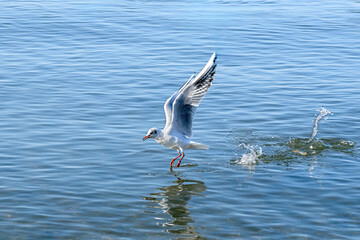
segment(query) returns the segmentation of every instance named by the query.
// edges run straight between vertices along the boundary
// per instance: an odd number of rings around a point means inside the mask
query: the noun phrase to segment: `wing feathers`
[[[182,87],[169,98],[167,100],[164,105],[164,109],[166,121],[164,129],[171,127],[172,120],[173,114],[173,105],[174,101],[182,91],[193,79],[195,75],[195,74],[196,73],[192,74],[190,78],[184,83]]]
[[[192,133],[192,121],[198,106],[205,95],[208,91],[214,79],[215,70],[216,66],[216,53],[214,53],[208,62],[205,66],[195,78],[193,74],[185,84],[175,93],[167,100],[164,106],[165,113],[166,117],[166,124],[164,130],[175,131],[181,132],[183,134],[187,137],[190,137]]]

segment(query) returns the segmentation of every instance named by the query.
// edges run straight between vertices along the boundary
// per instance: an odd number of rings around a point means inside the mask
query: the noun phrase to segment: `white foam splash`
[[[236,164],[247,165],[252,165],[257,163],[258,159],[262,154],[262,148],[257,145],[253,146],[251,145],[247,145],[243,143],[239,145],[239,146],[246,149],[248,152],[243,154],[241,158],[241,159],[236,160]]]
[[[320,121],[320,120],[325,119],[326,119],[326,116],[330,114],[334,114],[332,112],[323,107],[320,108],[322,109],[318,109],[319,113],[315,120],[314,119],[314,124],[312,133],[311,137],[309,141],[312,141],[315,137],[318,131],[318,125]]]
[[[349,140],[341,140],[340,143],[342,145],[352,147],[356,144],[355,143]]]

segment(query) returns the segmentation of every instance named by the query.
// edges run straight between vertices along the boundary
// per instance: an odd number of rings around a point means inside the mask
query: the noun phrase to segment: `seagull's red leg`
[[[180,151],[178,151],[179,155],[180,156],[178,156],[173,159],[172,160],[170,163],[170,168],[172,168],[173,163],[176,159],[180,157],[181,155]]]
[[[183,155],[182,156],[178,162],[176,166],[176,168],[180,166],[181,162],[181,161],[184,157],[185,155],[183,151],[182,153]]]

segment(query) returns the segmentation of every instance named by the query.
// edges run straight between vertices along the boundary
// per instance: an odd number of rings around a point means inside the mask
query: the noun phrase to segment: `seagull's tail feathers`
[[[208,150],[209,148],[209,146],[207,145],[202,144],[194,142],[191,142],[191,147],[189,148],[195,149]]]

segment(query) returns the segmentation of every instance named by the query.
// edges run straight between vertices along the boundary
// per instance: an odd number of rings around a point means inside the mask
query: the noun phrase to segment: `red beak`
[[[149,138],[149,136],[145,136],[143,139],[143,141],[144,141]]]

